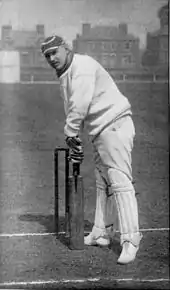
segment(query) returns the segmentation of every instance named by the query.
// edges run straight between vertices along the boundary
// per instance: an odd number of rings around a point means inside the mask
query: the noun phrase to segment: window
[[[12,38],[11,38],[7,36],[2,43],[5,48],[12,48],[13,47],[13,43],[14,43]]]
[[[95,43],[91,41],[87,41],[89,42],[86,42],[86,51],[83,43],[82,48],[84,53],[84,49],[85,51],[86,52],[90,52],[94,50],[95,48]]]
[[[107,67],[109,64],[109,56],[107,55],[102,55],[101,58],[101,64],[105,67]]]
[[[28,51],[23,51],[20,53],[24,56],[29,54]]]
[[[160,62],[164,64],[168,63],[168,51],[161,51],[160,54]]]
[[[37,55],[37,64],[40,65],[45,65],[46,63],[45,59],[41,52],[38,52]]]
[[[164,19],[168,19],[169,15],[168,10],[165,10],[164,13],[163,17]]]
[[[93,50],[91,51],[95,50],[96,46],[94,42],[90,42],[90,50]]]
[[[101,50],[103,51],[105,48],[105,43],[103,42],[101,42]]]
[[[110,42],[110,46],[111,50],[114,50],[116,47],[116,43],[112,42],[111,44]]]
[[[104,51],[108,51],[109,45],[109,43],[107,42],[101,42],[101,50]]]
[[[6,36],[4,40],[5,42],[9,43],[13,42],[13,39],[11,37],[7,36]]]
[[[116,64],[116,54],[110,54],[109,59],[109,68],[114,68]]]
[[[23,51],[22,53],[21,51],[21,62],[23,65],[27,65],[30,64],[30,57],[28,52],[27,51]]]
[[[161,49],[167,49],[168,51],[168,37],[166,38],[162,38],[161,41],[160,45]]]
[[[132,42],[130,41],[126,41],[125,40],[124,45],[125,50],[129,50],[131,48],[132,44]]]
[[[124,65],[128,65],[133,63],[133,59],[132,55],[128,54],[130,55],[123,55],[122,58],[122,64]]]
[[[111,52],[115,50],[116,48],[116,43],[115,42],[105,41],[106,42],[101,42],[101,47],[100,45],[101,51],[106,52]]]

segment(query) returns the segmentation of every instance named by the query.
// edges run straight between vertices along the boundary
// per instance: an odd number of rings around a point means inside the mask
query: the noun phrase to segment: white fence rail
[[[158,80],[154,79],[156,80],[115,80],[116,83],[169,83],[169,81],[167,80]],[[18,83],[23,84],[59,84],[59,81],[58,80],[54,81],[35,81],[31,80],[33,81],[21,81]]]

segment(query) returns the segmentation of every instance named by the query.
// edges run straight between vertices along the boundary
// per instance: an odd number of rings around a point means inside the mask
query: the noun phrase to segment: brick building
[[[160,29],[157,31],[153,33],[148,33],[147,36],[147,46],[142,58],[142,62],[143,66],[155,68],[153,69],[160,69],[160,70],[167,67],[168,65],[169,44],[169,6],[168,4],[160,8],[158,15],[158,16],[160,20]]]
[[[75,51],[81,53],[85,53],[92,56],[102,64],[105,68],[109,70],[116,69],[132,69],[140,67],[140,60],[139,39],[128,33],[127,24],[122,23],[118,27],[108,26],[101,26],[91,27],[91,25],[87,23],[82,25],[82,35],[77,35],[75,40],[73,40],[73,46]]]
[[[22,30],[22,31],[17,30],[13,30],[11,25],[3,25],[2,28],[1,39],[0,50],[7,51],[14,50],[19,51],[20,57],[20,68],[21,80],[32,80],[30,79],[39,80],[50,80],[55,78],[55,76],[47,63],[42,55],[40,48],[40,45],[45,36],[44,31],[44,25],[37,25],[35,31]]]

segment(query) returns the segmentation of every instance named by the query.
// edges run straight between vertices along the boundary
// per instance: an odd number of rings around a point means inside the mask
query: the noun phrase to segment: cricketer
[[[120,234],[120,242],[122,250],[117,262],[120,264],[126,264],[134,260],[138,251],[142,235],[139,229],[139,221],[138,206],[134,187],[132,181],[132,152],[135,133],[134,122],[133,124],[131,106],[128,100],[119,90],[113,79],[100,63],[88,55],[83,55],[75,53],[73,51],[62,37],[54,35],[45,39],[41,46],[42,52],[50,66],[55,70],[60,83],[61,96],[63,99],[65,111],[66,119],[64,128],[65,140],[71,152],[70,156],[73,162],[82,163],[84,158],[83,145],[80,136],[82,126],[86,121],[89,136],[94,150],[94,157],[96,184],[96,205],[94,225],[90,234],[84,237],[84,241],[85,245],[94,246],[92,245],[108,246],[110,242],[110,224],[107,224],[106,209],[108,204],[112,204],[115,199],[117,209]]]

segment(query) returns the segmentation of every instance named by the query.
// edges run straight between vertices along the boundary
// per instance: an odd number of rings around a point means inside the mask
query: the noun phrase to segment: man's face
[[[67,55],[67,52],[63,45],[59,46],[58,48],[52,49],[46,53],[45,52],[45,56],[47,60],[47,61],[51,66],[57,70],[61,69],[65,64]]]

